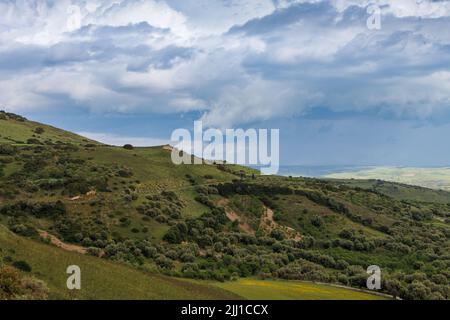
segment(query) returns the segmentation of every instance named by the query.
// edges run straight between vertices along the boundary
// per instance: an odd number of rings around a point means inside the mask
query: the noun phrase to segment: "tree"
[[[31,267],[26,261],[21,260],[19,261],[15,261],[13,264],[14,267],[25,272],[31,272],[32,268]]]
[[[412,300],[422,300],[426,299],[429,294],[430,296],[431,290],[421,282],[419,281],[413,281],[412,283],[407,286],[406,294],[406,298]]]
[[[133,145],[129,144],[125,144],[123,147],[124,149],[129,150],[133,150],[134,149]]]

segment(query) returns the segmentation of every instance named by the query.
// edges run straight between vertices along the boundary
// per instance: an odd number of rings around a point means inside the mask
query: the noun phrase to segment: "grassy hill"
[[[450,295],[450,224],[449,194],[445,192],[377,181],[331,180],[261,176],[254,170],[232,165],[174,165],[170,158],[171,151],[169,147],[127,148],[107,146],[55,128],[29,121],[17,115],[0,113],[0,227],[0,266],[32,267],[31,274],[45,282],[50,289],[50,298],[136,298],[148,299],[169,298],[219,298],[236,297],[232,292],[244,298],[257,297],[260,291],[257,285],[252,293],[242,280],[256,278],[287,281],[284,290],[280,282],[263,282],[278,297],[312,298],[316,295],[303,294],[294,281],[303,280],[365,288],[367,276],[366,268],[375,263],[383,269],[383,292],[409,299],[448,299]],[[87,291],[72,297],[64,289],[65,267],[74,261],[91,271],[85,277]],[[317,298],[347,298],[353,296],[344,289],[333,287]],[[219,281],[228,293],[203,281]]]
[[[45,281],[50,290],[49,299],[102,299],[163,300],[167,299],[174,300],[217,299],[221,300],[234,299],[292,299],[296,300],[319,299],[333,299],[337,298],[359,300],[381,299],[381,297],[351,290],[323,285],[300,283],[293,283],[285,281],[271,281],[251,280],[223,283],[186,280],[173,278],[157,274],[140,271],[123,264],[115,263],[94,257],[70,252],[18,236],[0,226],[0,241],[1,247],[0,256],[3,260],[6,256],[15,261],[28,261],[32,269],[31,273]],[[82,272],[82,290],[69,291],[66,286],[66,269],[68,265],[78,265]]]
[[[58,129],[50,126],[27,120],[27,119],[21,116],[14,114],[0,111],[0,143],[4,143],[18,145],[25,145],[29,139],[38,139],[44,143],[59,143],[57,142],[71,143],[79,145],[89,143],[91,143],[99,145],[99,143],[73,133]]]
[[[32,274],[45,281],[50,290],[49,299],[178,299],[242,299],[238,295],[204,284],[200,284],[155,274],[146,273],[122,264],[116,263],[90,256],[65,251],[46,244],[41,243],[18,236],[0,226],[0,258],[8,257],[14,261],[27,261],[32,268]],[[69,265],[78,265],[81,270],[81,290],[68,290],[66,284],[67,277],[66,270]]]

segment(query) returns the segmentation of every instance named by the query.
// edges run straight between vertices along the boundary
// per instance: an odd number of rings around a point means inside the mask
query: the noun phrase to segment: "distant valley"
[[[375,179],[424,187],[439,190],[450,190],[450,167],[430,167],[426,168],[414,167],[373,167],[359,170],[359,169],[350,171],[327,174],[323,177],[329,178],[346,179]]]
[[[384,166],[339,165],[317,166],[295,165],[289,166],[280,166],[280,174],[284,176],[321,178],[344,179],[380,180],[423,187],[438,190],[443,190],[450,191],[450,167],[406,167]]]

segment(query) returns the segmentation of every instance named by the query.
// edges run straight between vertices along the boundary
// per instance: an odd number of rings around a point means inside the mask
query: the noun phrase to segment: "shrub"
[[[432,214],[429,212],[423,212],[415,210],[414,209],[411,213],[411,216],[413,220],[420,221],[424,221],[432,219]]]
[[[133,150],[134,149],[133,145],[129,144],[125,144],[123,147],[124,149],[129,150]]]
[[[172,269],[173,267],[173,263],[171,259],[167,258],[166,257],[161,255],[162,256],[157,257],[155,261],[158,266],[163,269]]]
[[[0,209],[0,214],[11,216],[20,216],[29,214],[34,216],[38,218],[60,216],[66,214],[66,208],[63,202],[60,201],[47,203],[36,203],[20,201],[17,203],[5,206]]]
[[[88,254],[96,257],[100,257],[102,253],[102,250],[100,248],[94,247],[89,247],[88,250]]]
[[[11,119],[14,120],[21,122],[27,121],[26,120],[26,118],[22,116],[13,113],[2,111],[0,111],[0,119],[5,120]]]
[[[182,223],[178,223],[178,224],[170,228],[164,237],[164,240],[170,243],[177,244],[178,244],[187,239],[187,232],[188,230],[186,224]]]
[[[0,144],[0,155],[13,155],[15,154],[17,150],[14,146],[6,144]]]
[[[26,272],[31,272],[32,270],[31,266],[25,261],[21,260],[19,261],[15,261],[13,264],[13,266],[19,270]]]
[[[48,298],[49,289],[44,281],[36,279],[32,277],[26,277],[21,280],[21,285],[23,292],[23,297],[24,299],[35,300],[44,300]]]
[[[323,219],[319,216],[314,216],[311,220],[311,224],[316,227],[319,228],[323,226]]]
[[[9,229],[13,232],[19,235],[21,235],[27,237],[33,237],[38,235],[38,234],[37,230],[33,227],[31,226],[25,225],[21,223],[16,222],[14,218],[13,220],[10,221],[9,225]]]
[[[45,132],[44,128],[40,127],[38,127],[33,131],[37,134],[41,134]]]
[[[26,143],[29,144],[41,144],[40,140],[39,140],[35,138],[31,138],[27,139]]]
[[[340,237],[344,239],[351,240],[353,237],[353,232],[351,230],[347,230],[346,229],[342,230],[339,234],[339,238]]]
[[[36,279],[32,277],[26,277],[22,278],[20,272],[16,268],[9,266],[0,267],[0,300],[20,299],[31,300],[42,300],[47,299],[49,291],[48,287],[46,285],[43,281]]]
[[[284,233],[282,231],[278,230],[277,231],[276,229],[272,231],[270,235],[273,238],[280,241],[284,239]]]
[[[198,195],[200,196],[195,197],[195,200],[200,203],[211,208],[215,206],[214,205],[209,199],[206,195],[202,194]]]
[[[133,176],[133,173],[131,169],[126,167],[122,168],[117,171],[117,175],[121,177],[126,178]]]
[[[0,267],[0,300],[10,299],[20,294],[21,290],[20,281],[20,274],[18,270],[12,267],[8,266]]]

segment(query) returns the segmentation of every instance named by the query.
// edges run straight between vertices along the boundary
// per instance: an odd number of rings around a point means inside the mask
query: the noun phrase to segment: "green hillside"
[[[43,244],[14,235],[0,226],[0,256],[4,261],[5,257],[14,261],[27,261],[32,269],[31,273],[45,281],[50,291],[49,299],[188,299],[241,299],[238,295],[210,286],[143,272],[124,265],[93,257],[65,251],[48,245]],[[66,270],[69,265],[78,265],[81,270],[81,290],[68,290],[66,284],[67,277]]]
[[[49,298],[139,298],[143,299],[184,298],[195,288],[193,298],[221,298],[234,297],[233,292],[244,298],[258,297],[258,285],[253,293],[240,286],[245,279],[260,279],[294,281],[305,280],[365,289],[368,265],[378,264],[383,272],[382,292],[408,299],[448,299],[450,295],[450,207],[446,192],[389,183],[363,183],[352,180],[326,180],[259,175],[255,170],[227,164],[173,165],[170,147],[126,148],[107,146],[55,128],[29,121],[17,115],[0,113],[0,223],[3,227],[0,236],[0,267],[21,269],[23,278],[29,274],[45,282],[50,289]],[[89,290],[72,297],[61,286],[66,278],[63,268],[75,261],[93,272],[85,276]],[[315,295],[302,295],[294,282],[276,295],[308,299]],[[322,298],[331,299],[348,298],[350,293],[332,288]],[[198,280],[220,282],[227,293]],[[4,269],[13,277],[20,277],[9,269]]]
[[[27,141],[30,139],[37,139],[43,143],[49,144],[58,142],[71,143],[79,145],[89,143],[99,144],[99,143],[72,133],[65,131],[46,125],[41,124],[36,122],[30,121],[23,117],[15,114],[0,111],[0,143],[23,145],[29,143],[34,144],[33,141]]]
[[[17,236],[0,226],[0,243],[1,247],[0,256],[4,260],[6,256],[14,261],[28,261],[32,269],[31,274],[44,280],[49,289],[49,299],[131,299],[135,300],[194,299],[293,299],[297,300],[316,299],[334,299],[338,298],[362,300],[380,299],[380,297],[343,288],[337,288],[324,285],[304,284],[279,281],[275,282],[258,280],[252,280],[222,283],[216,282],[200,282],[171,278],[166,276],[139,271],[125,265],[111,262],[94,257],[69,252]],[[82,272],[82,290],[69,291],[66,286],[66,268],[70,265],[78,265]],[[254,291],[255,286],[260,287]],[[261,287],[267,289],[261,291]]]

